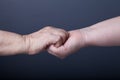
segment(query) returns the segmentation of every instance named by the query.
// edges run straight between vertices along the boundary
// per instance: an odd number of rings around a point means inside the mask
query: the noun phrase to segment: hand
[[[28,35],[24,35],[24,37],[26,44],[26,52],[30,54],[30,55],[35,54],[44,50],[51,45],[53,45],[57,47],[61,46],[66,40],[68,36],[68,34],[65,30],[51,27],[47,26],[49,27],[46,27],[38,31]]]
[[[52,45],[48,48],[48,52],[53,55],[62,59],[74,52],[87,45],[86,43],[85,36],[86,36],[84,30],[80,29],[82,30],[77,30],[69,31],[69,37],[67,41],[66,40],[65,44],[60,47],[58,47],[58,48],[53,45]]]
[[[120,35],[119,37],[120,31],[120,17],[115,17],[117,18],[114,18],[100,22],[91,26],[81,29],[70,31],[69,34],[70,35],[68,39],[63,46],[62,46],[58,48],[57,48],[53,45],[49,47],[48,52],[60,58],[64,58],[74,52],[83,47],[88,46],[120,46]]]

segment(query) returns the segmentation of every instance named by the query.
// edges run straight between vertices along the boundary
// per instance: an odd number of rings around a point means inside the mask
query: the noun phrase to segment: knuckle
[[[61,30],[61,31],[66,32],[66,30],[62,29]]]
[[[60,29],[61,32],[66,33],[67,31],[63,29]]]
[[[54,27],[50,26],[46,26],[45,29],[52,29]]]
[[[62,37],[66,37],[65,33],[61,33],[61,35]]]
[[[63,39],[59,36],[57,36],[56,39],[57,41],[61,41],[59,40]]]
[[[65,37],[69,34],[65,31],[63,30],[61,30],[60,35],[61,33],[61,36]]]

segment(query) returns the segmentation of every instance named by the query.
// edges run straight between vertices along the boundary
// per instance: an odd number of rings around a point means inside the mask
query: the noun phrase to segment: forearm
[[[85,34],[86,35],[85,38],[87,45],[102,46],[120,46],[120,17],[117,17],[115,18],[101,22],[97,24],[91,26],[83,29],[83,31]]]
[[[2,56],[7,55],[13,55],[21,53],[25,53],[26,51],[25,38],[24,40],[23,36],[15,33],[5,31],[1,31],[0,29],[0,55],[4,55]]]

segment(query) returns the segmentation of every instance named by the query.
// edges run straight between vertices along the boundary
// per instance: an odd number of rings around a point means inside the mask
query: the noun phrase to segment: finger
[[[70,43],[71,43],[69,39],[68,39],[65,44],[60,47],[58,47],[58,48],[53,45],[50,46],[47,50],[49,53],[57,57],[62,59],[69,55],[71,51],[71,47]]]
[[[62,37],[58,35],[57,35],[50,33],[55,37],[50,37],[52,38],[51,41],[52,44],[50,45],[55,45],[55,47],[59,47],[63,44]]]
[[[56,43],[53,45],[58,48],[59,47],[63,44],[62,38],[60,36],[60,40]]]
[[[52,44],[48,50],[47,50],[50,54],[55,56],[61,59],[64,59],[65,57],[65,55],[60,54],[57,52],[61,50],[60,49],[61,49],[63,48],[59,48],[59,49],[58,51],[57,48],[53,45]]]
[[[51,38],[47,40],[48,44],[48,48],[50,45],[54,45],[56,48],[61,46],[63,43],[61,36],[57,35],[55,35],[51,33],[49,38]],[[52,36],[51,37],[51,35],[52,35]]]
[[[68,35],[67,31],[61,29],[58,29],[52,33],[60,36],[61,36],[62,40],[62,44],[63,42],[64,44],[67,39],[69,34]]]
[[[67,40],[64,45],[61,46],[57,48],[54,46],[53,45],[51,46],[47,49],[49,53],[55,56],[60,58],[64,58],[69,55],[75,50],[73,50],[74,48],[74,42],[71,35],[71,32],[69,32],[70,34],[69,38]]]
[[[51,31],[52,33],[53,34],[61,36],[62,40],[55,45],[57,46],[62,43],[63,44],[67,39],[69,35],[68,32],[62,29],[56,28],[52,26],[46,26],[44,29],[44,31],[48,32]]]

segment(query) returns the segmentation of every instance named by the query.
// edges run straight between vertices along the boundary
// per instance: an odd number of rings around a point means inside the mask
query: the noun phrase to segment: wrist
[[[80,34],[81,32],[84,44],[84,47],[92,45],[91,38],[90,33],[91,35],[91,31],[94,30],[90,27],[88,27],[80,29]]]
[[[30,42],[28,35],[22,35],[23,40],[23,44],[24,50],[23,52],[27,54],[29,54]]]

